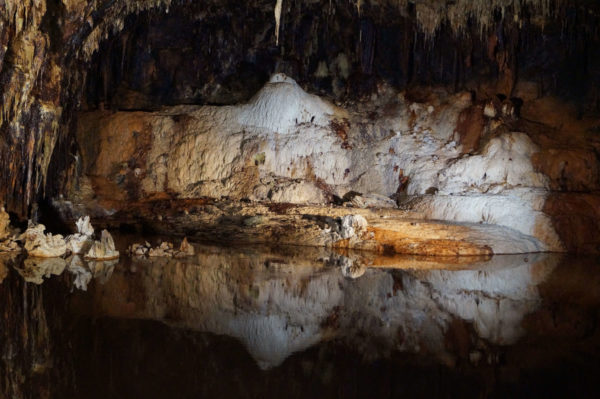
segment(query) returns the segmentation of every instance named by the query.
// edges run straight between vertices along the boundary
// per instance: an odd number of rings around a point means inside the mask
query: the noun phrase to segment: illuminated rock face
[[[217,107],[175,107],[154,113],[94,113],[82,116],[78,136],[81,142],[91,142],[83,151],[84,169],[99,198],[108,200],[159,197],[169,192],[184,198],[204,197],[241,199],[308,204],[325,204],[350,192],[407,203],[420,213],[422,218],[500,226],[505,230],[495,238],[494,253],[555,251],[563,248],[550,219],[542,211],[550,180],[534,168],[531,158],[540,150],[525,133],[494,131],[487,123],[481,135],[486,142],[481,149],[465,155],[456,126],[462,112],[473,105],[467,93],[431,100],[432,105],[412,103],[400,95],[394,97],[395,108],[379,119],[364,123],[359,112],[338,108],[315,96],[305,93],[292,79],[278,73],[247,105]]]
[[[385,1],[329,3],[327,8],[312,0],[290,8],[280,2],[247,1],[237,5],[210,0],[204,3],[160,1],[61,2],[7,0],[0,14],[0,155],[0,200],[23,221],[34,215],[35,202],[62,196],[77,202],[91,199],[124,201],[175,196],[183,199],[204,196],[303,203],[327,203],[352,191],[360,192],[353,204],[385,206],[406,200],[425,217],[460,222],[496,224],[531,238],[525,250],[598,250],[598,242],[585,237],[600,236],[598,197],[557,197],[553,192],[598,191],[597,122],[585,113],[598,108],[598,60],[593,51],[599,42],[594,36],[589,45],[581,42],[598,23],[598,4],[565,1],[483,2]],[[575,102],[567,117],[563,103],[548,108],[548,97],[565,94]],[[578,17],[570,35],[562,35],[563,20]],[[225,107],[171,106],[175,104],[238,104]],[[105,109],[142,111],[138,113],[102,114]],[[519,37],[530,37],[530,49],[519,45]],[[229,35],[222,34],[223,21],[228,21]],[[522,81],[521,76],[535,76],[539,81]],[[570,219],[560,215],[570,212],[578,213]],[[79,117],[79,111],[99,111]],[[335,106],[322,98],[337,99]]]

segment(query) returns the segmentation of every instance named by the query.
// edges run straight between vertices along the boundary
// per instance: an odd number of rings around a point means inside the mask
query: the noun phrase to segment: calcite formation
[[[51,233],[45,233],[46,227],[42,224],[35,225],[31,223],[27,230],[18,237],[24,244],[24,249],[27,251],[28,255],[33,257],[48,258],[60,257],[66,254],[67,248],[66,242],[62,235],[58,234],[54,235]]]
[[[16,238],[11,231],[10,226],[10,218],[4,207],[0,207],[0,252],[12,252],[19,251],[20,247],[17,242]]]
[[[77,233],[70,235],[66,237],[67,250],[74,254],[82,254],[90,249],[93,242],[93,238],[94,230],[90,222],[89,216],[85,216],[78,219],[76,223]]]
[[[357,110],[343,109],[305,92],[289,77],[277,73],[248,104],[220,107],[174,107],[155,113],[91,113],[82,117],[78,133],[81,141],[94,137],[89,147],[83,150],[84,168],[99,205],[116,209],[129,207],[127,199],[158,198],[175,195],[180,198],[217,197],[262,202],[325,205],[333,202],[357,207],[396,208],[413,212],[412,219],[438,220],[424,223],[404,220],[399,212],[395,218],[379,220],[369,233],[380,246],[404,253],[436,253],[446,253],[445,242],[450,253],[468,254],[561,251],[565,249],[551,214],[544,212],[544,205],[550,194],[553,179],[537,167],[535,161],[542,150],[527,133],[507,130],[511,119],[498,120],[488,117],[478,132],[476,149],[465,154],[460,119],[465,110],[474,109],[483,114],[467,92],[451,95],[440,92],[425,104],[411,101],[404,95],[382,89],[380,104],[389,104],[386,113],[375,119],[367,119]],[[329,241],[352,240],[354,226],[346,225],[349,212],[340,221],[322,228],[333,236]],[[458,230],[463,237],[479,235],[480,250],[459,249]],[[268,225],[254,204],[247,209],[255,208],[256,218],[243,221],[247,228]],[[369,230],[366,219],[358,230]],[[366,247],[355,240],[349,247]],[[327,206],[319,214],[327,216]],[[425,246],[421,241],[435,239]]]
[[[119,257],[119,252],[116,250],[113,238],[107,230],[102,230],[100,240],[94,241],[91,247],[85,256],[86,259],[99,260],[106,260],[115,259]]]
[[[87,214],[106,218],[133,208],[142,201],[225,197],[258,203],[345,204],[361,208],[398,206],[445,223],[447,235],[434,239],[447,244],[455,223],[475,237],[477,224],[491,227],[500,243],[493,250],[487,235],[481,238],[475,252],[570,251],[598,251],[600,238],[597,141],[598,68],[596,28],[600,13],[597,3],[570,0],[416,1],[297,2],[267,1],[226,2],[211,0],[202,3],[161,0],[70,1],[6,0],[0,12],[0,201],[23,220],[34,217],[36,201],[61,198],[77,211],[63,215],[66,219]],[[89,234],[81,233],[69,241],[69,251],[86,253]],[[397,251],[436,251],[407,241],[402,244],[380,244]],[[445,247],[439,252],[470,253],[471,249]],[[223,34],[221,21],[231,21],[229,34]],[[573,104],[550,104],[574,97]],[[433,238],[412,231],[421,241]],[[199,46],[196,37],[212,38]],[[230,104],[221,107],[188,104]]]

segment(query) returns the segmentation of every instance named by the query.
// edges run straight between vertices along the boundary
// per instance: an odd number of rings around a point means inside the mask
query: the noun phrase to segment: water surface
[[[470,268],[450,260],[447,266],[407,269],[367,268],[351,262],[352,256],[314,248],[228,248],[196,244],[197,256],[183,259],[122,257],[118,262],[86,262],[78,258],[39,260],[4,255],[0,257],[0,398],[151,398],[224,397],[246,398],[389,397],[591,397],[600,395],[596,376],[600,374],[600,269],[598,259],[539,254],[498,257]]]

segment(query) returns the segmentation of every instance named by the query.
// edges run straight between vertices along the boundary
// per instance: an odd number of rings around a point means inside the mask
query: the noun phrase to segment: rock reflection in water
[[[538,384],[535,392],[571,393],[573,387],[590,390],[584,377],[594,373],[600,339],[597,331],[600,279],[596,260],[580,265],[550,254],[503,256],[478,261],[470,268],[459,262],[452,265],[452,270],[432,267],[436,260],[426,259],[427,269],[385,269],[366,267],[363,254],[339,253],[314,248],[229,248],[196,245],[196,256],[182,259],[164,258],[129,258],[108,262],[86,262],[76,256],[51,264],[14,256],[0,261],[0,296],[6,324],[17,328],[4,329],[0,335],[0,392],[8,397],[170,397],[175,387],[187,396],[252,397],[280,397],[290,392],[292,397],[388,397],[421,392],[426,396],[441,396],[446,390],[462,397],[511,395],[533,381],[557,380],[560,386]],[[406,258],[389,261],[409,264]]]
[[[215,247],[203,247],[194,259],[133,259],[128,267],[136,273],[115,273],[110,283],[95,289],[78,310],[96,309],[96,316],[160,320],[179,327],[234,337],[242,342],[261,368],[268,369],[279,365],[294,352],[302,351],[323,340],[342,338],[363,351],[364,356],[371,358],[385,355],[394,350],[432,353],[445,363],[454,363],[455,355],[446,348],[446,336],[450,325],[457,319],[472,324],[478,336],[491,344],[512,344],[522,335],[521,322],[524,316],[536,309],[540,302],[537,286],[556,267],[557,257],[540,254],[506,257],[503,262],[476,270],[424,270],[389,271],[342,263],[340,267],[327,267],[334,255],[315,249],[291,249],[282,257],[248,248],[236,251]]]

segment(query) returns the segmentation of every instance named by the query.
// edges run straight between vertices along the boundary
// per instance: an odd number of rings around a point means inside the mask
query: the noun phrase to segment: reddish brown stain
[[[483,114],[483,110],[481,106],[473,106],[463,110],[459,116],[455,132],[458,133],[459,138],[459,142],[462,146],[462,153],[471,153],[479,148],[480,141],[485,125],[485,118]]]

